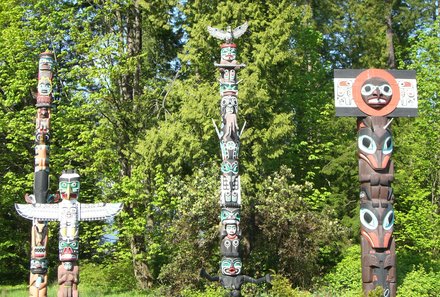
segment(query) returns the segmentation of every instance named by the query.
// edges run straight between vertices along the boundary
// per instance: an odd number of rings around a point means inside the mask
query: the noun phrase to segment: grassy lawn
[[[79,288],[79,292],[81,297],[127,297],[145,297],[150,295],[145,292],[138,292],[134,291],[126,292],[111,292],[99,290],[96,288],[82,286],[80,283]],[[0,297],[28,297],[28,289],[26,285],[21,285],[17,286],[0,286]],[[56,297],[58,286],[56,285],[50,285],[48,291],[48,297]]]

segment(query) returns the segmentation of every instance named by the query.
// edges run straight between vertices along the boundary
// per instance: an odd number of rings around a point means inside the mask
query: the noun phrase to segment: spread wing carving
[[[215,28],[208,26],[207,28],[210,35],[216,38],[221,40],[225,40],[227,42],[232,42],[232,40],[238,38],[243,35],[246,31],[248,27],[248,23],[246,21],[243,25],[239,26],[233,30],[228,26],[227,30],[225,31]]]
[[[246,21],[243,25],[239,26],[233,30],[233,38],[238,38],[243,35],[246,31],[248,27],[248,23]]]
[[[102,220],[108,219],[114,216],[119,213],[122,209],[123,205],[122,203],[99,203],[91,204],[81,203],[80,206],[79,216],[79,220],[83,221]]]
[[[25,218],[30,220],[47,221],[58,221],[59,217],[59,204],[46,204],[36,203],[34,204],[15,204],[15,207],[19,215]]]

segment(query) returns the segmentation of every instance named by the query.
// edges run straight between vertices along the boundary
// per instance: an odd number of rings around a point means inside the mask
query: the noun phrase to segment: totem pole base
[[[219,281],[224,288],[230,290],[229,296],[234,297],[241,297],[241,288],[244,283],[250,283],[259,284],[264,282],[269,283],[271,282],[271,276],[268,274],[263,277],[257,279],[244,275],[229,276],[225,275],[216,276],[212,276],[209,274],[202,268],[200,272],[200,276],[210,281]]]
[[[77,287],[79,283],[79,266],[75,263],[67,262],[63,262],[58,268],[58,281],[59,287],[57,297],[79,297],[79,295]]]

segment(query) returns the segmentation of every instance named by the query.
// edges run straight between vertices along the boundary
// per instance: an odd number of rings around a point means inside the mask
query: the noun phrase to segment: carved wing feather
[[[59,204],[46,204],[36,203],[34,204],[15,204],[15,208],[19,215],[25,218],[30,220],[47,221],[58,221],[59,217]]]
[[[114,216],[119,213],[122,209],[123,205],[122,203],[100,203],[92,204],[80,203],[79,219],[82,221],[103,220],[108,219]]]
[[[243,35],[246,31],[248,27],[248,23],[246,21],[245,23],[240,26],[239,26],[233,30],[233,38],[238,38]]]
[[[230,34],[228,34],[228,32],[220,30],[219,29],[208,26],[207,28],[210,35],[221,40],[225,40],[229,38],[230,38]]]

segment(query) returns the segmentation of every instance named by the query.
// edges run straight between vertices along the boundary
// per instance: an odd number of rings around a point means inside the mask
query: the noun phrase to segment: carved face
[[[238,208],[222,208],[221,211],[221,221],[230,220],[240,221],[240,209]]]
[[[237,234],[237,230],[238,226],[235,224],[226,224],[225,226],[225,230],[227,234],[228,237],[232,237],[231,238],[236,236]]]
[[[230,258],[224,257],[222,260],[221,264],[221,268],[222,274],[231,276],[238,275],[242,272],[241,271],[242,263],[240,258]]]
[[[223,96],[221,102],[221,112],[223,115],[227,113],[237,113],[238,106],[238,102],[237,97],[233,96]]]
[[[236,59],[236,47],[228,46],[221,48],[221,59],[223,60],[230,61],[230,62]]]
[[[371,107],[376,109],[380,109],[387,105],[390,101],[392,97],[393,93],[392,89],[389,83],[385,80],[381,78],[374,77],[365,81],[361,88],[361,96],[365,103]]]
[[[35,274],[43,274],[47,272],[48,264],[47,259],[31,259],[30,268],[31,272]]]
[[[38,83],[38,93],[41,95],[45,95],[45,96],[49,95],[52,91],[52,84],[51,80],[47,77],[41,77]]]
[[[371,201],[366,201],[368,202],[361,203],[360,213],[361,227],[361,233],[364,238],[368,241],[372,248],[379,249],[388,249],[393,230],[394,222],[394,212],[391,203],[375,203]]]
[[[59,243],[59,257],[60,261],[75,261],[78,259],[79,243],[77,240],[73,240],[69,241],[60,240]]]
[[[370,128],[366,127],[359,129],[358,137],[358,150],[360,158],[364,159],[373,169],[378,170],[385,169],[389,163],[391,155],[393,151],[393,142],[391,133],[388,129],[378,128],[374,131]]]
[[[63,173],[60,178],[59,187],[60,194],[62,199],[68,200],[73,199],[78,199],[79,195],[80,186],[79,175],[76,173]]]
[[[222,96],[226,96],[230,95],[237,96],[238,92],[238,84],[234,83],[227,82],[221,82],[220,85],[220,95]]]
[[[231,162],[227,160],[226,160],[222,162],[221,167],[221,171],[225,174],[238,174],[239,169],[238,165],[239,167],[238,161],[233,161]]]
[[[41,55],[41,56],[39,60],[39,69],[52,70],[53,68],[54,60],[52,56],[50,55]]]

